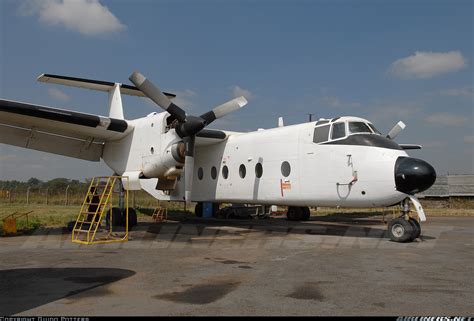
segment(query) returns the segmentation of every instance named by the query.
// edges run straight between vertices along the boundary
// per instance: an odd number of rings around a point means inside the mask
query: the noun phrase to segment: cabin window
[[[373,132],[377,134],[382,135],[380,131],[377,130],[373,124],[369,123],[368,122],[368,126],[372,129]]]
[[[284,161],[281,165],[281,172],[284,177],[288,177],[290,175],[291,171],[291,167],[289,163],[290,162]]]
[[[257,178],[261,178],[263,174],[263,167],[261,163],[257,163],[255,167],[255,174]]]
[[[224,179],[227,179],[229,174],[229,170],[227,166],[228,165],[224,165],[224,167],[222,169],[222,175]]]
[[[246,174],[246,168],[244,164],[241,164],[239,168],[239,174],[241,178],[245,178]]]
[[[214,181],[217,177],[217,170],[215,166],[214,165],[211,169],[211,176],[213,180],[214,178]]]
[[[371,133],[371,131],[367,124],[363,122],[349,122],[349,131],[352,133]]]
[[[203,170],[202,166],[201,168],[200,166],[198,169],[198,179],[201,180],[202,180],[204,175]]]
[[[328,140],[329,131],[330,127],[329,125],[323,125],[325,126],[316,127],[314,131],[314,135],[313,140],[314,143],[319,143],[324,142]]]
[[[341,122],[333,124],[332,128],[331,139],[338,139],[343,137],[346,136],[345,133],[345,124],[344,122]]]

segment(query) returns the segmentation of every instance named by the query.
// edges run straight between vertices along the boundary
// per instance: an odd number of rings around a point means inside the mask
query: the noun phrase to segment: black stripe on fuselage
[[[61,122],[95,128],[100,124],[100,120],[99,116],[80,113],[72,111],[24,103],[0,99],[0,111],[10,113],[22,115],[44,119]],[[119,132],[124,132],[128,127],[127,122],[123,120],[110,118],[111,122],[106,130],[109,130]]]
[[[389,149],[402,150],[402,148],[394,141],[382,136],[373,134],[354,134],[344,139],[323,143],[323,145],[353,145],[366,146],[386,148]]]

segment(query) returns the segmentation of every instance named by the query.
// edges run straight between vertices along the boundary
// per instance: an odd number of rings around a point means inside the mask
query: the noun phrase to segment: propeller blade
[[[406,128],[406,125],[401,121],[399,121],[389,132],[387,135],[387,138],[392,139],[392,140],[402,131]]]
[[[240,96],[216,107],[214,108],[210,111],[200,116],[200,117],[206,121],[206,125],[210,124],[211,123],[216,119],[220,118],[236,110],[245,106],[248,102],[243,96]]]
[[[185,200],[187,204],[190,200],[192,189],[193,180],[194,160],[194,154],[195,136],[189,136],[184,138],[185,148],[185,163],[184,167],[185,179]]]
[[[178,121],[183,122],[186,117],[185,111],[173,103],[166,95],[162,93],[160,89],[156,86],[142,74],[138,72],[134,72],[130,75],[129,79],[136,87],[159,106],[168,112],[178,120]]]

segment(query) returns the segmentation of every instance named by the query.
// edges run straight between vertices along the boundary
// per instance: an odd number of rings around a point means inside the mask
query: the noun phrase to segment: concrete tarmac
[[[88,246],[71,243],[69,234],[61,229],[40,229],[30,236],[0,237],[0,315],[286,315],[473,315],[474,217],[429,218],[422,226],[422,239],[405,244],[391,242],[386,236],[386,226],[379,217],[359,215],[327,217],[313,217],[307,222],[289,222],[282,218],[273,218],[265,220],[221,220],[187,219],[162,223],[141,222],[131,234],[132,240],[126,243]]]

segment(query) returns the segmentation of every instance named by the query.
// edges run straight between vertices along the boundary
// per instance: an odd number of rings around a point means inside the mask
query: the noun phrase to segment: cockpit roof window
[[[349,129],[350,133],[372,133],[372,132],[365,122],[349,122]]]
[[[368,126],[372,129],[372,131],[376,134],[382,135],[380,131],[377,130],[373,124],[369,123],[368,122]]]
[[[329,120],[319,120],[318,122],[317,120],[316,126],[324,124],[329,123]]]
[[[328,125],[323,125],[325,126],[320,126],[315,128],[314,131],[313,142],[315,143],[319,143],[326,142],[328,139],[330,126]]]

